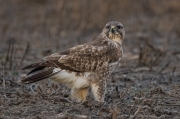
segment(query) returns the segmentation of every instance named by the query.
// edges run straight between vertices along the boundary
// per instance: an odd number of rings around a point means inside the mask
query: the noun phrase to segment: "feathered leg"
[[[93,83],[92,81],[91,85],[91,89],[94,97],[96,101],[103,102],[104,102],[105,95],[106,89],[106,79],[103,79],[99,80],[99,82]]]
[[[79,88],[81,89],[73,88],[71,90],[71,99],[74,100],[79,101],[77,102],[85,101],[88,93],[89,87],[84,87],[86,88]]]

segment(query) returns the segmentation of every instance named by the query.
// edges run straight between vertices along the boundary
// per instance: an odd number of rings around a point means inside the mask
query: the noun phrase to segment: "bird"
[[[43,61],[35,63],[26,66],[21,70],[32,69],[25,78],[21,79],[20,82],[24,84],[28,84],[36,82],[45,79],[50,79],[60,84],[64,84],[71,89],[70,94],[70,98],[75,101],[80,102],[86,101],[90,88],[93,95],[95,101],[100,102],[104,102],[106,90],[107,80],[110,75],[119,63],[122,58],[123,53],[122,44],[125,37],[125,30],[123,26],[120,22],[115,21],[111,21],[106,24],[99,36],[90,42],[83,44],[78,45],[68,49],[61,52],[52,54],[43,58]]]

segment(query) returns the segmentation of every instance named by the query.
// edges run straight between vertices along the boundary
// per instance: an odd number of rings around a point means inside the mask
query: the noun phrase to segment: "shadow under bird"
[[[27,84],[39,81],[43,79],[47,79],[48,78],[56,82],[66,84],[71,90],[71,99],[79,102],[85,101],[90,87],[96,101],[103,102],[105,97],[107,78],[113,71],[120,61],[122,57],[123,52],[122,47],[122,43],[125,37],[125,29],[121,23],[115,21],[111,21],[106,24],[102,32],[96,39],[91,42],[73,47],[66,50],[62,52],[53,54],[49,56],[45,57],[43,62],[34,63],[23,68],[23,70],[33,68],[28,74],[28,76],[19,82]]]

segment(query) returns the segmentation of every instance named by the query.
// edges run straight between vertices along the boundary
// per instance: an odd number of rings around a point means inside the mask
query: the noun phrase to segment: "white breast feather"
[[[87,77],[91,74],[88,72],[83,75],[85,76],[76,76],[74,72],[67,72],[66,70],[62,70],[58,68],[57,67],[56,70],[57,72],[57,69],[61,70],[60,72],[50,77],[50,79],[51,79],[58,83],[65,83],[68,87],[73,88],[71,87],[76,88],[77,88],[77,89],[86,87],[90,85],[88,80]]]

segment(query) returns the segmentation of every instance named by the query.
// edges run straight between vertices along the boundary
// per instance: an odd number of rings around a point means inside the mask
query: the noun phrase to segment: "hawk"
[[[96,39],[91,42],[73,47],[66,50],[62,52],[53,54],[49,56],[45,57],[43,62],[34,63],[23,68],[23,70],[32,68],[34,69],[29,72],[27,77],[21,80],[21,82],[27,84],[42,80],[48,78],[56,82],[66,84],[71,90],[71,99],[79,102],[85,101],[90,87],[96,101],[104,102],[104,100],[106,89],[106,84],[108,76],[112,73],[116,66],[120,61],[122,57],[123,52],[122,47],[122,43],[125,37],[125,30],[122,24],[116,21],[111,21],[106,24],[102,32]]]

